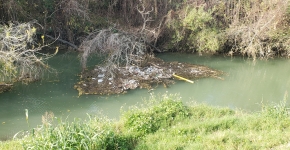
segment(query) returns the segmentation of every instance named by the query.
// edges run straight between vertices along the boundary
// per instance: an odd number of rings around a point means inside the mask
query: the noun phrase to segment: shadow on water
[[[19,131],[26,130],[41,124],[41,116],[47,111],[52,111],[56,117],[69,118],[70,121],[75,117],[86,119],[87,114],[98,115],[100,111],[110,118],[119,118],[121,106],[130,106],[147,99],[150,95],[146,89],[136,90],[130,91],[126,94],[108,96],[88,95],[84,95],[78,98],[78,92],[72,88],[78,80],[78,74],[81,70],[79,60],[76,53],[65,53],[59,54],[50,60],[49,64],[58,71],[57,75],[51,73],[47,79],[27,85],[19,83],[13,87],[12,91],[0,94],[0,140],[4,140],[10,138]],[[202,56],[183,54],[169,54],[157,55],[161,58],[167,61],[177,61],[205,65],[215,69],[224,71],[225,75],[223,76],[224,80],[212,78],[206,78],[197,80],[193,85],[186,82],[180,81],[168,88],[158,87],[152,92],[162,94],[168,91],[168,93],[179,93],[182,98],[185,102],[195,101],[215,106],[229,107],[234,109],[238,108],[250,111],[257,111],[261,109],[261,101],[265,104],[277,103],[282,100],[285,92],[290,90],[290,80],[289,60],[279,59],[264,61],[257,61],[254,65],[252,61],[245,58],[225,58],[221,56]],[[103,61],[99,58],[95,57],[91,57],[89,61],[89,66],[92,67],[97,63]],[[28,127],[25,117],[25,109],[29,109],[29,121],[30,127]]]

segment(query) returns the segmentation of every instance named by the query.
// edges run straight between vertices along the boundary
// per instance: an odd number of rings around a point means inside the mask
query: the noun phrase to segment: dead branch
[[[55,55],[57,52],[53,54],[49,54],[41,53],[40,51],[43,47],[49,45],[41,45],[35,46],[34,37],[37,29],[33,26],[34,22],[27,22],[29,23],[15,24],[10,23],[9,26],[3,26],[0,32],[0,76],[0,80],[3,82],[11,82],[16,79],[17,80],[24,80],[28,78],[31,80],[35,80],[39,79],[45,70],[49,70],[49,66],[44,62],[48,59]]]
[[[287,1],[280,0],[276,1],[268,1],[267,5],[265,5],[262,12],[260,7],[262,7],[260,3],[254,3],[250,6],[254,8],[245,14],[244,18],[239,20],[235,19],[232,23],[230,27],[227,31],[228,36],[230,40],[234,46],[233,51],[240,51],[244,54],[246,54],[254,59],[258,57],[266,58],[274,53],[273,50],[269,45],[267,39],[270,39],[271,33],[276,30],[277,24],[281,22],[283,18],[283,14],[286,10],[288,5]],[[241,9],[238,3],[236,9]],[[241,10],[235,10],[239,12]],[[240,18],[237,15],[236,18]]]
[[[154,8],[152,7],[151,6],[151,10],[146,10],[144,3],[140,0],[138,1],[142,4],[140,5],[142,6],[137,5],[137,10],[141,16],[143,20],[143,23],[142,28],[140,31],[141,36],[144,37],[145,40],[147,45],[148,45],[158,52],[162,52],[157,48],[156,49],[156,44],[159,37],[162,31],[162,27],[164,26],[164,17],[165,19],[167,15],[162,18],[160,22],[158,27],[154,28],[149,28],[147,23],[155,20],[152,20],[151,13],[153,12]],[[157,11],[157,10],[155,10],[155,14]],[[157,9],[157,7],[155,7],[155,9]],[[152,43],[154,44],[149,44]],[[140,8],[141,7],[141,10]]]
[[[85,70],[87,59],[91,53],[96,53],[100,55],[107,56],[105,66],[107,70],[111,74],[113,74],[113,70],[122,65],[126,66],[131,65],[140,65],[146,52],[146,47],[144,42],[138,37],[132,34],[124,32],[120,32],[115,33],[112,29],[105,29],[90,34],[87,38],[81,45],[79,48],[80,51],[84,51],[81,60],[82,66]]]
[[[46,34],[45,36],[53,40],[59,41],[70,46],[75,49],[78,49],[78,47],[74,44],[59,38],[55,38],[51,36]]]
[[[61,6],[64,13],[69,15],[72,16],[78,16],[83,17],[83,18],[88,20],[89,19],[88,6],[87,7],[88,1],[83,1],[83,3],[82,3],[77,0],[62,0],[59,5],[60,6]]]
[[[137,9],[138,11],[141,15],[143,19],[143,25],[141,30],[141,34],[146,28],[147,22],[152,21],[153,21],[150,15],[153,10],[154,10],[152,6],[152,9],[148,11],[146,11],[144,4],[142,4],[142,10],[139,9],[139,6],[137,6]],[[142,2],[143,1],[139,0],[140,2],[141,4]]]

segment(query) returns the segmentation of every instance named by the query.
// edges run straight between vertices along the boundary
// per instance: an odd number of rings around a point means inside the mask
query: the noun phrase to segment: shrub
[[[248,0],[244,1],[238,1],[233,4],[233,19],[232,19],[229,27],[226,31],[228,44],[232,46],[232,52],[237,52],[246,55],[255,59],[258,57],[263,58],[268,58],[280,54],[280,55],[285,53],[285,51],[288,56],[290,50],[288,45],[290,41],[289,40],[289,32],[287,20],[287,8],[289,5],[289,1],[279,0],[273,0],[251,1]]]
[[[123,113],[121,121],[122,120],[123,120],[125,129],[134,134],[138,137],[143,136],[150,133],[154,133],[155,132],[161,128],[165,128],[169,126],[175,121],[186,117],[190,115],[187,107],[183,105],[184,104],[180,101],[175,99],[177,97],[172,95],[166,96],[168,95],[163,95],[160,101],[156,101],[156,97],[153,97],[147,102],[148,106],[139,108],[137,107],[128,111]]]
[[[205,52],[211,51],[214,52],[220,49],[223,43],[219,36],[219,32],[217,27],[214,22],[212,15],[211,16],[212,12],[209,8],[206,12],[203,6],[198,7],[194,7],[190,5],[180,11],[178,18],[172,20],[169,24],[169,28],[170,28],[176,33],[174,33],[171,41],[173,45],[175,45],[178,50],[192,51]],[[187,46],[179,46],[183,44]]]

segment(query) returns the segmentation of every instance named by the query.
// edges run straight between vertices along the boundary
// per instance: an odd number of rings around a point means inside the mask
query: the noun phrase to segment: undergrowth
[[[105,117],[89,116],[87,120],[76,119],[72,122],[64,121],[55,118],[51,112],[44,115],[42,120],[44,124],[29,132],[24,138],[8,141],[0,143],[0,149],[97,149],[140,149],[144,150],[173,149],[285,149],[290,148],[290,121],[288,108],[286,106],[286,97],[280,104],[273,106],[265,105],[260,112],[247,113],[226,108],[219,108],[213,107],[203,104],[191,104],[185,105],[178,95],[166,94],[158,97],[153,95],[150,99],[139,105],[133,107],[126,111],[122,111],[121,117],[119,121],[110,120]]]

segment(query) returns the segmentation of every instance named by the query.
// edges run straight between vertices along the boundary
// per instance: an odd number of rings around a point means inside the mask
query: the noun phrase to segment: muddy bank
[[[7,91],[11,89],[13,85],[11,84],[0,83],[0,93]]]
[[[190,63],[170,62],[165,62],[159,58],[151,57],[141,66],[135,66],[119,67],[114,70],[114,76],[106,71],[105,67],[100,66],[96,66],[93,70],[85,71],[81,73],[79,82],[75,84],[74,88],[79,91],[79,95],[88,94],[116,94],[123,93],[130,89],[143,88],[151,89],[153,85],[155,86],[161,85],[165,87],[169,85],[174,83],[174,80],[179,78],[173,77],[174,74],[182,77],[187,79],[194,80],[199,78],[210,77],[214,77],[218,78],[223,72],[215,70],[209,68],[205,66],[189,64]]]

